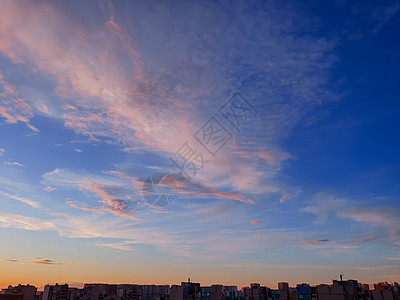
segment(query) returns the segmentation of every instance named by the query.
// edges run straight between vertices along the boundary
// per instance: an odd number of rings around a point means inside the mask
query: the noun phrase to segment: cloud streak
[[[56,189],[50,186],[48,186],[43,189],[44,190],[48,192],[54,191]]]
[[[310,245],[316,245],[328,242],[330,241],[327,239],[321,239],[319,240],[302,240],[303,243]]]
[[[28,258],[27,261],[37,265],[54,266],[68,266],[76,264],[74,263],[67,263],[59,262],[52,260],[46,259],[39,257],[34,257],[32,258]]]
[[[21,264],[32,264],[46,266],[70,266],[75,265],[75,263],[69,262],[68,263],[60,262],[43,258],[41,257],[31,257],[33,258],[19,259],[0,259],[1,260],[5,261],[10,262]]]
[[[22,197],[15,195],[10,194],[2,191],[0,191],[0,195],[1,195],[8,198],[19,201],[20,202],[24,203],[34,208],[40,208],[41,206],[39,202]]]
[[[8,161],[4,162],[4,164],[14,166],[18,166],[23,167],[23,165],[21,163],[17,162],[11,162]]]
[[[31,217],[10,213],[4,212],[0,212],[0,226],[3,227],[16,228],[30,230],[55,230],[55,224],[51,221],[46,221]]]

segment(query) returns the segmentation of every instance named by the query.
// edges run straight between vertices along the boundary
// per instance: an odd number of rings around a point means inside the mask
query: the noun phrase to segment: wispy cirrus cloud
[[[302,242],[309,245],[315,245],[325,243],[330,241],[327,239],[321,239],[319,240],[304,240],[300,241]]]
[[[293,197],[290,193],[286,193],[288,194],[284,194],[279,200],[280,203],[284,203]]]
[[[321,269],[323,270],[328,268],[330,269],[335,268],[339,269],[343,269],[344,266],[338,265],[333,266],[331,265],[327,265],[297,264],[273,264],[251,263],[233,263],[231,264],[224,264],[220,266],[225,267],[231,268],[248,269],[255,269],[253,268],[260,269],[304,269],[308,268],[313,269]]]
[[[345,198],[339,198],[329,194],[323,193],[315,195],[315,200],[311,201],[309,205],[303,209],[306,212],[314,214],[317,217],[316,224],[322,224],[327,221],[329,217],[334,217],[343,219],[347,219],[370,225],[375,228],[381,237],[388,237],[391,242],[397,245],[400,243],[400,222],[398,215],[400,212],[397,207],[381,206],[374,205],[357,201],[353,202]],[[365,242],[370,242],[378,239],[378,236],[370,235],[362,237],[354,237],[349,241],[343,244],[351,247],[359,245]]]
[[[400,257],[389,257],[385,259],[395,261],[400,261]]]
[[[133,215],[139,210],[138,203],[143,202],[147,204],[144,196],[146,184],[142,180],[121,171],[112,171],[104,172],[103,176],[78,173],[63,169],[56,169],[43,175],[42,183],[61,188],[70,188],[93,194],[101,199],[100,202],[106,204],[100,206],[90,205],[76,201],[69,201],[66,203],[75,208],[89,212],[102,213],[109,213],[136,220],[140,219]],[[205,186],[197,182],[186,180],[183,176],[177,175],[169,175],[175,180],[169,185],[176,187],[179,197],[188,198],[199,198],[228,199],[250,204],[254,201],[238,193],[230,193],[221,191],[214,188]]]
[[[41,206],[39,202],[34,200],[28,199],[24,197],[21,197],[17,195],[13,195],[2,191],[0,191],[0,195],[1,195],[8,198],[19,201],[23,203],[27,204],[32,207],[35,208],[40,208]]]
[[[371,1],[366,1],[362,3],[358,3],[353,5],[352,12],[364,21],[366,24],[364,31],[375,34],[380,30],[382,26],[390,20],[400,9],[400,2],[396,0],[386,3],[378,4]],[[364,35],[360,32],[356,36],[361,37]]]
[[[171,12],[171,6],[148,3],[133,11],[132,24],[128,28],[118,6],[109,5],[103,12],[98,8],[97,26],[86,26],[84,21],[77,22],[53,3],[44,2],[34,5],[28,2],[8,2],[2,9],[0,52],[12,61],[53,80],[55,98],[69,101],[52,101],[40,96],[40,86],[31,95],[29,105],[34,113],[43,114],[63,121],[65,126],[95,142],[102,141],[120,145],[127,149],[143,149],[157,152],[161,156],[167,156],[188,140],[193,141],[193,135],[212,114],[231,96],[229,91],[238,90],[250,100],[259,111],[259,118],[252,123],[243,124],[240,134],[230,127],[237,140],[236,145],[228,144],[219,157],[206,167],[197,179],[202,185],[257,194],[279,191],[280,185],[273,181],[282,168],[281,162],[292,157],[279,146],[305,112],[320,104],[322,99],[335,99],[334,95],[324,86],[329,76],[329,70],[335,60],[331,52],[336,42],[324,39],[296,35],[296,21],[303,17],[294,9],[280,9],[278,4],[273,2],[253,8],[266,13],[272,7],[276,7],[276,13],[265,18],[260,14],[255,15],[239,4],[224,9],[210,2],[201,7],[195,2],[188,2]],[[179,21],[165,16],[179,12],[184,17]],[[248,53],[245,66],[241,62],[243,53]],[[171,27],[178,38],[169,39]],[[198,10],[196,15],[189,16],[184,12]],[[207,30],[206,38],[203,33],[206,28],[219,28],[219,30]],[[37,32],[41,33],[41,40],[34,38]],[[68,32],[68,39],[62,38],[64,32]],[[219,103],[208,99],[222,99]],[[292,20],[283,24],[281,19]]]
[[[238,193],[229,193],[221,191],[209,186],[207,186],[199,182],[192,180],[187,180],[184,176],[180,175],[169,175],[174,178],[176,186],[180,195],[185,195],[189,197],[194,197],[203,198],[212,197],[220,199],[229,199],[250,204],[254,204],[253,200],[252,200]]]
[[[348,210],[342,210],[337,213],[339,217],[351,219],[359,222],[370,223],[383,227],[395,233],[400,234],[400,219],[398,218],[399,210],[395,208],[383,207],[378,207],[362,208],[354,207]]]
[[[316,200],[312,202],[304,208],[303,211],[310,213],[315,215],[317,219],[315,222],[317,224],[321,224],[328,220],[331,215],[335,215],[335,213],[345,206],[346,199],[336,197],[332,195],[325,193],[320,193],[314,196]]]
[[[171,257],[182,256],[202,260],[231,259],[237,261],[310,259],[316,262],[322,257],[346,253],[337,257],[341,262],[378,256],[378,243],[392,246],[397,237],[395,215],[355,200],[330,196],[308,203],[304,211],[299,210],[312,190],[329,177],[322,176],[306,183],[307,190],[301,198],[295,183],[307,181],[307,176],[326,165],[302,164],[305,155],[314,161],[327,156],[325,152],[314,157],[313,136],[304,126],[323,119],[314,116],[314,108],[321,106],[318,111],[333,108],[325,103],[337,99],[341,89],[333,81],[347,70],[334,67],[342,43],[331,39],[337,32],[320,37],[324,32],[318,24],[319,13],[295,1],[284,3],[274,0],[258,1],[248,5],[238,2],[227,5],[211,1],[159,2],[93,2],[84,4],[85,8],[57,1],[22,2],[3,3],[0,13],[0,59],[4,64],[4,96],[0,120],[4,128],[20,130],[21,126],[37,125],[46,136],[29,138],[32,143],[42,141],[37,149],[53,151],[47,158],[45,151],[37,153],[44,163],[35,160],[36,152],[25,156],[18,155],[29,168],[5,166],[8,180],[29,179],[33,187],[8,193],[25,199],[8,199],[5,210],[28,209],[21,202],[32,199],[43,201],[42,209],[0,214],[0,227],[19,228],[20,235],[29,234],[23,230],[51,231],[52,236],[59,235],[59,241],[82,244],[82,252],[102,247],[100,255],[115,254],[114,250],[143,252],[138,256],[149,255],[148,250],[171,254]],[[152,208],[146,201],[144,178],[155,172],[173,173],[179,195],[168,207]],[[168,160],[185,141],[198,153],[204,154],[207,164],[189,181],[181,178]],[[217,118],[233,136],[214,158],[193,135],[212,116]],[[219,109],[238,90],[257,110],[256,117],[240,121],[240,131],[221,116]],[[31,265],[55,265],[59,259],[40,258],[41,253],[32,253]],[[379,23],[396,13],[382,9],[375,20]],[[292,134],[307,134],[311,140],[286,139]],[[6,143],[5,161],[15,148],[11,140]],[[299,165],[291,167],[295,151],[299,151]],[[310,152],[302,152],[304,145],[309,145]],[[41,187],[37,179],[44,171]],[[319,147],[327,141],[323,139],[317,141]],[[384,250],[385,256],[398,254]],[[294,269],[304,269],[304,265],[296,265]],[[308,168],[297,172],[296,166]],[[21,147],[16,153],[30,150]],[[334,188],[338,181],[328,183]],[[333,146],[330,153],[338,153]]]
[[[62,169],[56,169],[43,175],[42,183],[49,184],[63,188],[70,188],[82,191],[86,191],[95,195],[101,199],[100,202],[106,204],[101,206],[82,206],[76,202],[70,201],[66,203],[71,206],[86,211],[101,213],[108,213],[136,220],[140,220],[132,214],[136,211],[135,207],[137,201],[132,200],[135,196],[137,197],[135,189],[131,181],[124,179],[118,179],[113,176],[105,175],[101,176],[78,173]]]
[[[313,240],[312,236],[316,234],[290,230],[266,229],[260,223],[256,226],[251,226],[247,216],[241,214],[241,203],[237,203],[237,208],[233,207],[226,202],[198,204],[190,203],[185,204],[182,210],[176,210],[162,218],[154,214],[149,215],[139,223],[133,223],[127,218],[117,218],[111,214],[105,215],[72,215],[65,213],[50,213],[46,222],[36,218],[0,213],[0,226],[33,230],[51,230],[57,232],[60,236],[72,238],[84,238],[93,241],[94,245],[126,251],[136,249],[135,244],[142,244],[155,246],[160,252],[194,258],[207,261],[245,253],[253,253],[270,248],[290,247],[301,248],[312,251],[323,249],[322,253],[326,254],[328,248],[330,253],[343,252],[356,248],[365,243],[373,241],[372,237],[366,237],[347,239],[343,236],[336,236],[328,241],[327,239]],[[181,224],[182,222],[187,225],[183,228],[175,228],[172,224]],[[227,219],[231,221],[228,229],[226,225]]]
[[[127,251],[135,251],[136,249],[131,247],[132,244],[136,244],[135,243],[124,241],[126,242],[118,243],[98,243],[97,245],[102,247],[106,247],[118,250]]]
[[[367,236],[356,237],[345,235],[336,236],[334,240],[325,239],[313,240],[301,240],[301,243],[308,249],[312,250],[317,249],[324,249],[325,252],[328,249],[334,252],[348,252],[349,250],[359,248],[363,246],[367,243],[373,242],[377,240],[378,238],[374,236],[367,235]]]
[[[86,190],[94,193],[102,199],[101,202],[107,204],[107,206],[102,206],[96,209],[107,211],[111,213],[117,215],[129,218],[134,220],[138,220],[140,219],[128,213],[136,211],[130,207],[133,201],[127,202],[129,201],[124,201],[117,198],[108,191],[107,188],[98,184],[94,183],[86,182],[88,183],[83,183],[80,187],[81,190]]]
[[[132,222],[126,219],[111,216],[97,215],[75,216],[62,213],[52,213],[46,222],[37,218],[29,217],[13,214],[0,212],[0,227],[18,228],[30,230],[52,230],[64,237],[93,239],[93,245],[127,251],[133,251],[135,243],[155,246],[161,252],[204,260],[210,260],[220,258],[221,256],[234,255],[238,253],[257,251],[266,247],[278,247],[289,243],[293,245],[294,236],[289,233],[273,232],[260,233],[247,229],[243,230],[239,227],[234,231],[226,229],[211,230],[201,227],[207,227],[207,223],[188,223],[187,228],[171,228],[171,221],[178,221],[187,218],[188,212],[177,213],[168,215],[166,220],[156,216],[146,222],[152,226],[132,226]],[[200,212],[199,216],[189,214],[189,218],[197,220],[207,214]],[[99,239],[106,239],[100,243]],[[203,224],[199,229],[198,224]],[[159,230],[154,230],[155,225]],[[194,209],[192,213],[198,213]],[[229,242],[225,243],[228,238]]]
[[[1,260],[9,262],[17,263],[22,264],[31,264],[49,266],[69,266],[74,265],[76,264],[71,262],[65,263],[43,258],[41,257],[31,257],[33,258],[19,259],[0,259]]]
[[[52,171],[47,172],[43,174],[41,183],[46,184],[52,184],[61,188],[73,188],[78,187],[84,183],[89,182],[101,185],[118,187],[122,187],[126,185],[127,181],[120,180],[113,176],[105,176],[104,174],[98,175],[94,175],[87,173],[83,171],[73,171],[66,169],[57,168]]]
[[[381,270],[396,269],[400,269],[400,265],[398,266],[385,266],[369,267],[357,267],[358,270]]]
[[[16,259],[0,259],[4,261],[17,263],[20,261]]]
[[[66,266],[73,265],[76,263],[68,263],[60,262],[52,260],[46,259],[39,257],[34,257],[32,258],[28,258],[27,261],[31,262],[31,263],[39,265],[54,266],[61,266],[59,265]]]
[[[5,212],[0,212],[0,226],[3,227],[17,228],[21,229],[32,230],[55,230],[55,225],[53,221],[42,220],[37,218],[31,217]]]
[[[23,164],[20,163],[15,161],[15,162],[14,162],[7,161],[3,163],[9,165],[14,166],[18,166],[23,167]]]
[[[173,173],[166,176],[164,182],[159,184],[161,185],[177,188],[177,192],[181,197],[190,198],[205,198],[226,199],[230,199],[246,203],[253,204],[254,202],[250,199],[238,193],[233,192],[229,193],[205,185],[198,181],[190,180],[184,176],[179,174]],[[129,175],[122,171],[114,171],[107,171],[106,173],[118,176],[122,179],[130,180],[133,184],[137,192],[142,196],[146,195],[146,189],[148,188],[148,184],[144,179],[140,179],[134,176]]]
[[[18,93],[16,87],[6,81],[2,72],[0,69],[0,116],[4,118],[6,122],[12,124],[20,122],[25,123],[32,131],[36,132],[40,131],[37,128],[30,124],[30,119],[33,115],[33,111],[29,104],[27,103],[26,99],[21,98]]]

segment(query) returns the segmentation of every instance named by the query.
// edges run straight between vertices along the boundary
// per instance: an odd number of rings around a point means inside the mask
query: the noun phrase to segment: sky
[[[400,281],[400,92],[398,87],[400,76],[400,1],[394,1],[90,1],[1,1],[0,26],[0,287],[28,282],[37,286],[58,282],[79,286],[86,282],[155,284],[178,284],[189,277],[203,285],[220,283],[244,286],[254,281],[276,289],[277,282],[302,283],[330,283],[340,275],[366,283]]]

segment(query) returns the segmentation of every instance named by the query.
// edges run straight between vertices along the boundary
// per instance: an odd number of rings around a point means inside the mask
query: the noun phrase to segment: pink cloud
[[[316,195],[316,203],[310,205],[303,209],[305,211],[313,214],[318,217],[317,223],[323,223],[331,216],[335,215],[340,218],[348,219],[367,224],[371,226],[375,226],[381,231],[381,237],[385,236],[390,238],[395,245],[400,245],[399,233],[397,228],[400,228],[400,221],[398,217],[399,211],[397,208],[391,207],[380,207],[364,205],[355,206],[350,204],[347,199],[340,199],[328,194],[321,193]],[[358,247],[361,243],[375,241],[378,237],[376,236],[364,236],[366,237],[353,238],[349,241],[342,242],[343,247]]]
[[[192,135],[199,124],[185,121],[191,119],[189,115],[196,109],[186,105],[179,98],[179,92],[171,95],[160,85],[155,84],[150,75],[145,72],[141,54],[133,47],[134,43],[130,34],[124,27],[117,23],[112,13],[104,28],[96,32],[90,32],[69,20],[49,3],[32,4],[26,1],[22,4],[9,3],[3,7],[2,26],[0,30],[5,41],[0,44],[0,50],[16,62],[24,63],[34,69],[38,69],[54,76],[58,82],[57,93],[66,98],[71,98],[71,104],[61,106],[65,111],[62,117],[65,121],[65,126],[73,129],[78,133],[85,135],[112,138],[131,147],[142,144],[151,149],[173,152]],[[127,58],[122,63],[114,49],[113,44],[121,46],[118,52]],[[60,38],[67,27],[69,39]],[[35,39],[35,32],[41,32],[41,40]],[[46,21],[41,17],[47,15]],[[110,5],[111,14],[114,10]],[[93,36],[99,37],[93,40]]]
[[[6,162],[8,161],[4,162],[4,164],[18,166],[22,167],[23,165],[21,163],[15,162]]]
[[[76,207],[84,210],[91,211],[98,211],[102,212],[105,211],[110,213],[128,218],[139,221],[140,219],[132,215],[128,214],[129,209],[126,202],[118,199],[106,190],[104,186],[94,183],[88,182],[81,185],[80,189],[89,191],[94,193],[98,195],[102,199],[101,202],[108,205],[95,208],[82,208],[75,206]]]
[[[112,170],[113,171],[108,171],[107,173],[118,176],[119,178],[124,179],[130,180],[134,186],[136,190],[138,190],[142,189],[143,185],[144,182],[135,177],[136,176],[127,175],[125,172]]]
[[[231,88],[225,79],[228,70],[217,68],[211,72],[190,58],[173,55],[173,51],[164,51],[172,55],[153,57],[151,51],[154,46],[146,47],[144,41],[140,44],[131,28],[125,28],[116,15],[112,3],[107,6],[108,17],[103,19],[97,28],[82,25],[75,19],[71,19],[51,2],[10,1],[4,4],[0,13],[0,52],[16,63],[23,64],[35,72],[46,74],[58,84],[55,93],[67,99],[68,104],[48,100],[43,106],[42,99],[31,99],[32,106],[44,113],[63,120],[66,127],[73,129],[76,133],[88,136],[92,140],[104,139],[122,146],[126,149],[145,149],[161,151],[163,156],[174,152],[186,141],[193,139],[193,135],[209,116],[200,116],[198,106],[200,96],[221,95],[223,91]],[[198,180],[215,187],[213,194],[221,198],[231,198],[243,202],[243,197],[215,190],[229,188],[257,194],[279,190],[271,180],[280,170],[280,162],[289,158],[288,154],[280,150],[256,147],[252,150],[239,148],[229,154],[225,151],[215,160],[199,175]],[[28,122],[32,115],[27,113],[18,115],[20,111],[29,109],[21,104],[13,111],[9,110],[12,104],[0,108],[0,114],[10,122],[25,122],[30,129],[35,130]],[[214,57],[214,53],[193,52],[190,44],[182,41],[182,45],[170,45],[170,39],[163,40],[159,45],[169,50],[184,46],[182,53],[188,53],[192,56],[207,61],[206,57]],[[214,114],[216,106],[210,102],[210,115]],[[297,53],[290,53],[291,62],[296,60]],[[314,91],[315,80],[310,80]],[[265,171],[265,162],[271,167]],[[327,47],[321,40],[320,47]],[[308,95],[308,88],[302,88]],[[290,60],[283,56],[285,62]],[[223,29],[220,37],[224,36]]]
[[[48,186],[43,189],[44,190],[50,192],[55,190],[56,189],[50,186]]]
[[[396,269],[400,269],[400,266],[395,266],[391,265],[393,266],[386,266],[370,267],[358,267],[355,269],[362,270],[379,270]]]
[[[35,218],[3,212],[0,212],[0,227],[6,227],[17,228],[29,230],[50,230],[55,228],[54,222],[50,221],[45,221]]]
[[[72,105],[66,104],[62,106],[62,109],[65,110],[77,110],[77,107]]]
[[[0,259],[4,261],[17,263],[20,262],[16,259]]]
[[[40,208],[41,206],[39,202],[23,197],[20,197],[20,196],[7,193],[0,191],[0,195],[2,195],[9,198],[14,200],[19,201],[28,205],[34,208]]]
[[[20,122],[25,123],[32,131],[36,132],[40,131],[37,128],[30,124],[30,119],[33,115],[33,112],[31,108],[27,103],[25,99],[21,99],[18,94],[16,88],[5,80],[0,69],[0,116],[4,118],[7,123],[14,124]]]
[[[110,138],[131,148],[140,147],[173,153],[182,144],[189,139],[201,124],[189,116],[195,113],[195,107],[188,106],[189,98],[186,90],[185,97],[178,92],[170,93],[161,84],[156,84],[152,77],[145,70],[141,53],[134,48],[134,42],[130,34],[124,27],[117,23],[110,5],[111,15],[104,28],[94,33],[74,24],[49,3],[42,3],[33,6],[27,1],[21,10],[18,3],[5,4],[3,23],[0,30],[4,35],[4,42],[0,37],[0,51],[18,63],[24,63],[33,69],[38,69],[51,75],[58,80],[57,94],[70,99],[70,104],[59,105],[64,111],[61,115],[64,121],[65,126],[93,139],[97,137]],[[219,197],[251,202],[240,196],[216,191],[211,192]],[[122,65],[111,44],[121,45],[119,52],[127,58]],[[64,32],[67,28],[65,24],[69,24],[68,33],[69,39],[61,38],[60,32]],[[40,32],[42,37],[39,41],[32,32]],[[225,172],[217,166],[210,172]],[[197,98],[199,91],[194,91],[192,96]],[[237,178],[233,184],[237,184],[243,179]],[[3,114],[13,121],[9,115],[4,110]],[[41,16],[48,16],[45,22]],[[247,172],[253,172],[250,167]],[[97,36],[98,40],[91,37]],[[53,106],[58,104],[48,103]],[[184,97],[185,101],[179,100]],[[22,120],[28,122],[27,118]]]
[[[318,240],[303,240],[300,242],[310,245],[315,245],[325,243],[330,241],[327,239],[320,239]]]
[[[26,260],[34,264],[50,266],[55,266],[55,265],[59,266],[61,265],[66,266],[75,265],[75,263],[67,263],[59,262],[52,260],[46,259],[39,257],[32,257],[34,258],[29,258]]]
[[[354,208],[346,211],[342,211],[338,212],[338,216],[355,220],[361,222],[373,223],[377,225],[392,229],[396,228],[400,228],[400,220],[397,216],[398,210],[395,211],[383,208]]]
[[[40,257],[32,257],[34,258],[20,259],[0,259],[0,260],[10,262],[22,264],[33,264],[49,266],[68,266],[75,265],[75,263],[69,262],[70,263],[65,263],[47,259]]]
[[[232,193],[224,192],[196,181],[189,181],[182,176],[175,174],[177,175],[170,175],[175,179],[173,183],[168,183],[166,180],[165,184],[171,186],[175,185],[178,190],[178,193],[184,194],[193,197],[213,197],[221,199],[230,199],[250,204],[254,204],[254,201],[238,193]]]
[[[254,153],[254,155],[261,159],[266,160],[269,165],[280,165],[281,162],[285,160],[291,159],[292,157],[291,155],[279,149],[273,149],[275,150],[264,148],[260,149]]]
[[[116,179],[110,176],[99,176],[77,173],[62,169],[56,169],[51,172],[48,172],[43,175],[42,183],[51,186],[58,186],[76,189],[93,193],[101,199],[100,202],[106,205],[88,207],[86,204],[79,204],[75,201],[68,201],[67,204],[74,208],[103,214],[108,213],[136,220],[139,218],[129,214],[136,211],[133,207],[138,203],[132,199],[137,196],[132,185],[129,181],[125,180]]]
[[[106,247],[119,250],[126,251],[133,251],[137,250],[133,248],[129,245],[136,244],[132,242],[125,242],[127,241],[120,243],[102,243],[96,244],[99,246]]]
[[[292,195],[290,193],[286,193],[288,194],[283,195],[279,200],[280,203],[284,203],[290,199],[291,199]]]
[[[254,225],[259,225],[260,223],[260,221],[258,220],[252,220],[251,223],[251,225],[256,226]]]

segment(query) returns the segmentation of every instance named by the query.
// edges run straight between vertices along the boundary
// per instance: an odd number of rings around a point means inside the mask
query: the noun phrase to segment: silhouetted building
[[[265,300],[271,300],[272,296],[271,293],[271,289],[265,286],[261,286],[262,299],[263,298]]]
[[[251,282],[250,287],[245,287],[242,289],[244,293],[244,297],[245,297],[249,300],[262,300],[263,298],[261,287],[259,283],[252,283]]]
[[[317,292],[317,288],[314,286],[312,286],[311,289],[311,299],[313,300],[317,300],[318,298]]]
[[[212,287],[202,287],[201,290],[201,300],[210,300],[211,288]]]
[[[201,288],[200,283],[194,283],[190,281],[190,279],[189,277],[187,282],[181,282],[181,285],[183,289],[183,300],[200,300],[201,298]]]
[[[210,300],[222,300],[224,299],[223,290],[223,286],[221,285],[212,285],[210,291]]]
[[[237,290],[237,286],[223,286],[222,291],[223,295],[225,300],[231,300],[238,299],[238,298],[240,295],[239,291]]]
[[[23,300],[24,296],[22,293],[14,293],[6,294],[6,293],[4,294],[0,293],[0,300]]]
[[[394,282],[394,286],[386,282],[381,282],[377,284],[373,284],[375,289],[371,291],[372,300],[398,300],[399,298],[398,288],[398,284]]]
[[[311,289],[310,285],[306,284],[307,283],[304,283],[296,285],[297,293],[298,300],[311,300]]]
[[[271,296],[272,300],[280,300],[280,290],[271,290]]]
[[[142,294],[142,300],[161,300],[165,299],[166,295],[169,295],[170,289],[169,290],[169,285],[143,285],[141,286]]]
[[[118,284],[117,294],[121,299],[122,300],[141,300],[142,290],[141,286],[140,285],[128,284],[120,284],[119,286]]]
[[[42,299],[45,300],[68,300],[68,284],[60,285],[57,282],[56,285],[46,285],[43,292],[43,296]]]
[[[289,285],[287,282],[279,282],[278,284],[278,288],[280,292],[280,300],[290,300],[290,296]]]
[[[289,290],[290,300],[298,300],[298,296],[297,289],[295,288],[290,288],[289,286]]]
[[[0,292],[0,300],[400,300],[400,288],[397,282],[391,284],[387,282],[381,282],[374,285],[375,290],[370,290],[369,284],[359,284],[357,280],[339,280],[334,280],[332,285],[323,284],[315,286],[311,286],[305,283],[299,284],[294,289],[286,282],[278,282],[278,290],[272,290],[257,283],[251,283],[249,287],[244,287],[239,291],[236,286],[213,285],[208,287],[201,287],[200,283],[194,283],[189,280],[180,284],[171,286],[167,285],[107,284],[95,283],[85,284],[83,289],[75,288],[69,288],[68,284],[46,285],[43,292],[38,293],[36,287],[29,285],[10,286]]]
[[[317,296],[318,300],[345,300],[344,295],[344,290],[342,286],[334,285],[331,286],[324,284],[316,286]]]
[[[183,286],[173,285],[170,288],[170,300],[183,300]]]
[[[344,295],[344,299],[347,300],[357,300],[358,298],[358,281],[356,280],[350,280],[342,281],[344,280],[337,281],[339,280],[334,280],[333,282],[333,286],[341,286],[343,289]]]
[[[89,284],[85,284],[84,287],[84,293],[83,297],[80,298],[80,300],[121,300],[121,298],[118,294],[118,286],[119,285],[115,284],[91,283]]]
[[[369,285],[367,284],[360,284],[359,282],[358,287],[358,299],[361,300],[370,300],[370,296]]]
[[[12,298],[17,299],[18,297],[18,300],[22,294],[22,300],[36,300],[36,295],[37,289],[35,286],[31,285],[24,285],[18,284],[20,285],[12,287],[14,286],[9,285],[7,289],[3,289],[0,293],[0,295],[11,295],[11,297]],[[4,300],[7,298],[11,298],[6,296],[0,296],[2,300]]]

